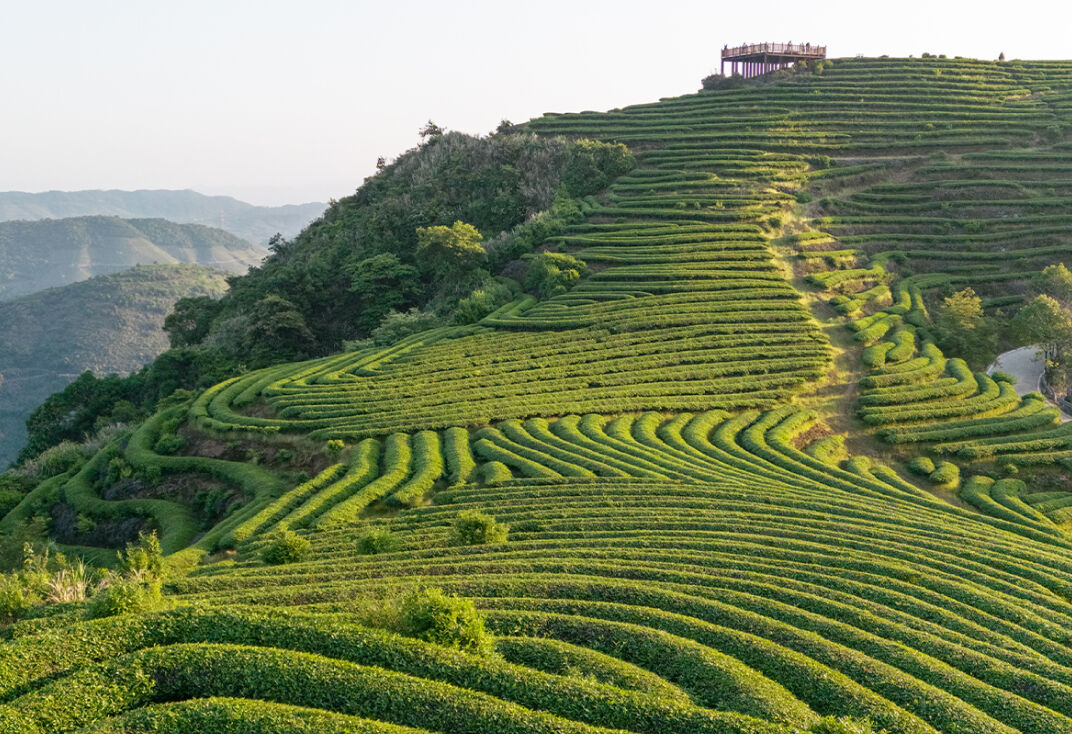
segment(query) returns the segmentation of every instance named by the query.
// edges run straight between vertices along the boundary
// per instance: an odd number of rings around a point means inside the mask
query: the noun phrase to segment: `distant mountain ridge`
[[[161,218],[180,223],[205,225],[222,229],[253,243],[263,245],[277,232],[287,238],[293,237],[325,210],[327,203],[316,202],[270,207],[253,205],[228,196],[209,196],[188,189],[184,190],[107,190],[51,191],[36,193],[12,191],[0,192],[0,221],[54,219],[98,215],[128,218]]]
[[[83,280],[101,274],[118,272],[140,264],[169,264],[190,263],[204,265],[234,273],[241,273],[260,262],[266,250],[219,229],[193,224],[178,224],[162,219],[124,219],[106,216],[89,216],[54,220],[0,222],[0,301]]]
[[[177,265],[143,265],[0,303],[0,443],[0,468],[13,459],[25,440],[25,419],[49,395],[65,386],[87,369],[101,375],[135,371],[168,348],[168,339],[161,327],[168,312],[179,298],[199,296],[219,297],[227,290],[226,274],[204,266],[185,264]]]

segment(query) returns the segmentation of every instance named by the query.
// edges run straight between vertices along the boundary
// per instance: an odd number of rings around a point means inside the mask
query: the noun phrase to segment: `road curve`
[[[1041,392],[1040,385],[1040,379],[1044,371],[1045,361],[1040,349],[1035,346],[1025,346],[1000,354],[987,370],[988,375],[998,370],[1012,375],[1016,378],[1015,388],[1018,394],[1023,395],[1034,392]],[[1061,417],[1062,423],[1072,419],[1062,411]]]

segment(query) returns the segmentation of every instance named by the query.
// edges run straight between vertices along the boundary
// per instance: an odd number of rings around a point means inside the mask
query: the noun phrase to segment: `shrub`
[[[153,447],[153,451],[158,454],[165,455],[170,455],[178,453],[186,444],[185,439],[177,434],[164,434],[156,441]]]
[[[345,445],[343,441],[339,439],[329,439],[326,444],[326,449],[329,454],[333,456],[337,456],[344,449]]]
[[[959,484],[960,478],[959,466],[947,461],[943,461],[938,463],[935,470],[929,475],[929,479],[936,484],[945,488],[954,488]]]
[[[989,375],[996,382],[1004,382],[1015,385],[1017,381],[1016,377],[1006,372],[1001,371],[997,371]]]
[[[545,298],[565,291],[575,283],[590,272],[582,260],[567,254],[546,252],[533,257],[529,265],[525,282],[526,288]]]
[[[746,80],[741,74],[735,74],[726,76],[719,74],[713,74],[702,79],[702,88],[705,90],[716,90],[735,89],[744,86]]]
[[[930,476],[935,470],[935,464],[931,458],[924,456],[920,456],[912,460],[909,464],[909,469],[914,473],[923,476]]]
[[[374,344],[378,346],[388,346],[408,336],[443,325],[442,319],[433,313],[412,308],[405,312],[391,311],[383,319],[380,324],[372,331],[371,338]]]
[[[36,601],[32,592],[28,590],[16,575],[4,574],[0,578],[0,621],[8,622],[20,619],[33,607]]]
[[[445,594],[441,588],[427,588],[412,593],[402,600],[400,616],[400,631],[408,636],[471,653],[486,654],[492,650],[493,636],[486,630],[483,620],[472,601]]]
[[[372,527],[361,534],[357,541],[357,552],[362,555],[373,555],[395,551],[399,545],[398,539],[386,527]]]
[[[606,188],[612,180],[634,168],[636,164],[634,156],[624,144],[605,142],[582,138],[571,143],[568,147],[568,158],[562,177],[563,188],[570,196],[581,197],[595,193]]]
[[[128,543],[123,551],[117,553],[119,561],[119,570],[130,578],[138,580],[155,580],[162,576],[164,565],[161,545],[156,532],[139,534],[138,542]]]
[[[94,596],[87,610],[87,616],[91,619],[113,616],[122,614],[155,611],[163,606],[160,581],[156,580],[147,584],[134,581],[122,581],[114,584]]]
[[[487,280],[467,297],[460,300],[454,312],[454,322],[458,324],[466,324],[475,323],[512,300],[515,294],[513,289],[505,283],[497,280]]]
[[[448,543],[453,546],[495,544],[506,542],[509,529],[508,525],[496,521],[494,517],[474,510],[468,510],[459,513],[455,519],[448,538]]]
[[[311,545],[308,540],[289,530],[285,530],[280,533],[262,550],[261,557],[264,562],[273,565],[278,565],[299,562],[308,558],[311,552]]]

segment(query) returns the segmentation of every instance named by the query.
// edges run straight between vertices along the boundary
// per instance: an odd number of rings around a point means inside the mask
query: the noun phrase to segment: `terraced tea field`
[[[1041,395],[1018,396],[1006,378],[981,375],[934,344],[928,297],[949,284],[973,285],[993,309],[1015,304],[1044,266],[1063,260],[1070,240],[1065,136],[1072,127],[1072,63],[841,58],[817,73],[795,74],[603,113],[547,115],[525,125],[530,132],[624,142],[640,165],[584,204],[585,221],[541,246],[585,260],[593,274],[545,301],[525,295],[474,325],[437,327],[389,345],[249,372],[157,414],[83,464],[42,484],[0,522],[11,533],[53,497],[96,521],[139,517],[158,531],[169,568],[166,610],[85,620],[83,605],[66,604],[11,626],[0,648],[0,723],[12,732],[726,732],[1072,733],[1072,541],[1063,526],[1072,491],[1036,488],[1033,479],[1072,461],[1072,442]],[[467,650],[397,633],[392,604],[430,586],[473,602],[494,638],[490,650]],[[210,523],[180,496],[123,496],[109,475],[124,470],[165,481],[188,476],[226,488],[244,500]],[[303,477],[261,459],[265,451],[315,446]],[[485,542],[459,540],[462,521],[486,513],[509,530]],[[308,553],[288,564],[264,562],[285,532],[309,541]],[[86,547],[68,549],[104,559],[114,551]],[[165,452],[177,435],[186,448]]]

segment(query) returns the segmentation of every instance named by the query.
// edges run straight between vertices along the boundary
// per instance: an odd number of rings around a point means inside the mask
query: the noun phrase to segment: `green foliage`
[[[1043,294],[1034,298],[1019,310],[1013,320],[1013,329],[1023,343],[1040,345],[1050,354],[1056,357],[1062,356],[1072,348],[1072,310],[1062,305],[1053,297]]]
[[[583,215],[577,201],[569,197],[560,189],[556,194],[550,208],[533,215],[507,232],[502,233],[485,243],[491,270],[497,270],[511,262],[531,252],[548,239],[564,234],[569,226],[583,221]]]
[[[997,331],[994,324],[984,314],[980,299],[972,288],[965,288],[944,299],[935,321],[935,327],[942,349],[950,354],[962,357],[974,367],[979,368],[991,362],[997,351]]]
[[[484,655],[493,650],[493,637],[485,628],[484,621],[472,601],[444,593],[441,588],[430,587],[411,593],[402,600],[400,608],[400,631],[406,635],[447,647],[453,647],[468,653]]]
[[[153,449],[156,453],[164,455],[176,454],[184,448],[186,444],[186,440],[182,437],[174,433],[165,433],[155,442]]]
[[[115,582],[102,591],[95,594],[86,610],[87,619],[96,619],[120,615],[156,611],[164,605],[161,590],[161,580],[157,580],[146,582],[127,580]]]
[[[947,461],[941,461],[936,464],[936,469],[929,474],[929,479],[937,485],[943,488],[955,489],[958,485],[960,481],[960,470],[957,465]]]
[[[414,266],[403,263],[396,253],[385,252],[354,262],[348,263],[346,267],[351,278],[349,291],[359,294],[364,305],[359,315],[361,327],[370,332],[388,313],[416,302],[421,291],[418,269]]]
[[[923,476],[930,476],[935,470],[935,464],[931,458],[924,456],[917,456],[909,462],[909,468],[914,473]]]
[[[441,317],[433,313],[414,308],[404,312],[392,311],[386,315],[378,327],[372,331],[371,340],[374,345],[384,346],[393,344],[409,336],[441,326],[444,322]]]
[[[545,298],[565,292],[579,280],[590,273],[585,263],[577,257],[563,253],[545,252],[534,256],[529,262],[525,283],[527,289]]]
[[[249,362],[259,365],[282,360],[295,360],[308,356],[314,348],[314,336],[306,324],[304,316],[295,304],[278,295],[270,294],[255,303],[249,311],[248,322],[242,343],[242,351]]]
[[[1,574],[0,579],[0,622],[8,623],[23,617],[28,613],[30,609],[41,601],[40,596],[32,592],[20,577],[14,574]]]
[[[118,570],[129,578],[150,581],[156,580],[162,577],[164,569],[163,555],[160,542],[155,532],[147,533],[142,532],[136,542],[128,543],[125,549],[118,553]]]
[[[510,526],[498,522],[493,516],[473,510],[459,512],[451,526],[451,530],[447,540],[448,544],[453,546],[470,545],[499,544],[506,542]]]
[[[741,88],[747,84],[745,77],[739,74],[726,75],[716,74],[712,74],[702,79],[702,88],[705,90],[729,90]]]
[[[477,322],[514,299],[518,290],[516,284],[512,281],[502,282],[507,279],[487,280],[469,295],[459,301],[454,311],[454,324],[469,324]]]
[[[163,329],[168,335],[171,347],[188,347],[198,344],[207,336],[213,319],[219,315],[222,305],[219,299],[205,296],[182,297],[163,321]]]
[[[1037,287],[1040,292],[1050,296],[1066,306],[1072,303],[1072,272],[1062,263],[1056,263],[1043,268]]]
[[[279,565],[300,562],[309,558],[311,554],[311,543],[306,539],[289,530],[284,530],[271,539],[261,552],[261,558],[266,564]]]
[[[482,245],[483,237],[479,231],[471,225],[458,220],[450,226],[441,225],[417,228],[417,256],[423,267],[438,279],[446,280],[461,277],[484,264],[486,254]]]
[[[634,168],[636,163],[632,154],[623,143],[609,143],[583,138],[575,141],[569,148],[569,156],[562,179],[562,184],[569,195],[573,197],[582,197],[605,189],[612,180]]]
[[[361,555],[374,555],[392,552],[398,549],[401,541],[386,527],[372,527],[359,534],[357,542],[357,552]]]

